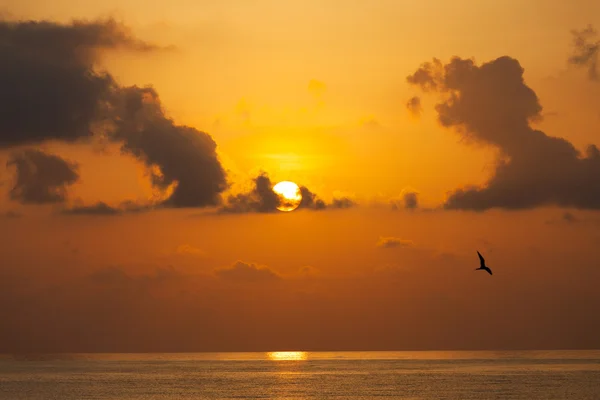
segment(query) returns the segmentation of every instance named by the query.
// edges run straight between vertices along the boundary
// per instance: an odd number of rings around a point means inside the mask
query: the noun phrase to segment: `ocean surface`
[[[216,353],[173,354],[72,354],[50,355],[0,355],[0,399],[55,399],[59,400],[82,399],[292,399],[462,399],[545,399],[600,399],[600,351],[515,351],[511,352],[330,352]]]

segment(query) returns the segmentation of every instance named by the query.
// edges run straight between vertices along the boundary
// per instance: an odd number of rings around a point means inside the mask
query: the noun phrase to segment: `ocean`
[[[600,351],[509,351],[431,352],[288,352],[252,353],[128,354],[0,355],[0,399],[56,400],[109,399],[113,400],[235,399],[430,399],[441,400],[494,399],[553,400],[600,399]]]

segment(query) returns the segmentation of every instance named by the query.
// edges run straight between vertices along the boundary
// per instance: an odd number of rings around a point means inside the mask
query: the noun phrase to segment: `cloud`
[[[376,245],[377,247],[386,248],[402,248],[413,247],[414,245],[413,241],[401,239],[396,237],[380,237]]]
[[[413,96],[407,101],[406,106],[407,110],[411,113],[410,114],[416,117],[420,116],[420,115],[422,111],[422,107],[420,98],[417,96]]]
[[[266,267],[257,266],[257,264],[238,261],[232,266],[215,270],[216,275],[221,279],[234,282],[247,282],[251,283],[266,282],[270,282],[280,280],[281,276],[272,270]]]
[[[400,199],[395,199],[391,201],[392,209],[396,210],[402,208],[411,210],[416,209],[419,207],[418,200],[419,193],[412,189],[407,188],[402,191]]]
[[[118,111],[112,134],[114,139],[123,143],[122,150],[134,156],[145,163],[148,167],[159,166],[159,171],[152,173],[152,182],[155,187],[166,190],[172,187],[172,194],[163,202],[168,207],[191,207],[214,206],[220,203],[220,195],[228,186],[225,172],[216,153],[216,144],[210,135],[191,127],[175,125],[173,121],[165,116],[157,93],[151,88],[130,87],[119,90],[117,94]]]
[[[106,100],[114,82],[108,74],[93,72],[93,65],[97,58],[99,50],[122,47],[135,50],[149,51],[153,47],[134,39],[124,27],[112,20],[91,22],[74,22],[68,26],[50,22],[14,22],[0,21],[0,57],[3,61],[0,65],[0,107],[3,111],[3,116],[0,120],[0,146],[8,146],[35,143],[54,139],[70,142],[92,135],[92,122],[96,119],[102,101]]]
[[[588,77],[593,80],[598,80],[598,65],[600,49],[600,39],[597,39],[597,31],[589,24],[585,29],[578,31],[573,29],[571,32],[573,36],[573,54],[569,57],[568,62],[573,65],[583,67],[587,67],[588,71]]]
[[[328,205],[328,207],[341,209],[350,208],[357,204],[351,198],[347,197],[341,197],[339,198],[335,198],[333,199],[331,204]]]
[[[253,189],[247,193],[242,193],[234,195],[230,195],[226,204],[221,209],[222,212],[233,213],[239,213],[258,212],[262,213],[275,212],[280,204],[279,196],[272,190],[273,185],[270,179],[266,173],[260,173],[257,177],[253,179]]]
[[[45,153],[39,150],[29,149],[12,153],[6,165],[15,168],[16,172],[15,184],[9,193],[10,198],[23,204],[37,204],[58,203],[66,200],[67,186],[71,185],[79,179],[76,164],[67,161],[56,155]]]
[[[134,38],[126,27],[110,19],[92,22],[78,21],[68,24],[49,22],[0,22],[0,85],[0,107],[3,111],[3,117],[0,121],[0,146],[8,147],[57,140],[68,143],[100,136],[122,145],[122,151],[135,157],[144,163],[152,173],[152,184],[167,193],[164,205],[170,207],[200,207],[217,205],[220,201],[220,195],[228,186],[225,172],[216,154],[216,144],[210,135],[190,127],[178,125],[166,116],[156,90],[149,87],[122,87],[107,72],[98,72],[95,67],[102,50],[122,48],[132,51],[157,51],[157,47]]]
[[[302,198],[299,208],[307,208],[312,209],[319,210],[323,209],[327,207],[326,203],[322,200],[318,198],[316,194],[312,193],[307,187],[301,185],[300,189]]]
[[[473,60],[455,57],[446,65],[437,60],[424,64],[406,80],[426,91],[436,92],[443,100],[435,106],[441,126],[453,128],[462,136],[470,141],[497,147],[501,152],[493,177],[482,187],[467,187],[456,190],[450,194],[444,208],[451,209],[485,210],[491,208],[522,209],[548,205],[593,209],[600,209],[600,190],[597,184],[600,174],[600,152],[595,145],[588,146],[585,156],[581,155],[570,142],[561,138],[548,136],[543,132],[532,128],[529,122],[541,119],[542,108],[535,93],[523,80],[523,69],[516,59],[504,56],[478,66]]]
[[[117,207],[111,206],[104,202],[100,202],[90,205],[78,205],[61,210],[61,213],[67,215],[80,215],[103,216],[114,216],[145,211],[149,210],[151,207],[138,204],[127,200]]]
[[[253,188],[248,192],[229,196],[225,204],[221,207],[220,212],[225,213],[250,213],[254,212],[263,213],[267,213],[276,212],[282,200],[272,189],[273,184],[269,177],[265,172],[261,172],[257,177],[253,179]],[[302,199],[298,208],[303,209],[321,210],[329,208],[348,208],[354,206],[355,202],[350,198],[343,196],[334,198],[330,204],[328,204],[304,186],[300,186],[300,190]]]

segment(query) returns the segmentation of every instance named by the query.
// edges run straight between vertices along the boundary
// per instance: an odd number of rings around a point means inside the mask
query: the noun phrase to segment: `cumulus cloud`
[[[23,204],[40,204],[57,203],[65,201],[67,193],[67,187],[76,182],[79,178],[76,164],[67,161],[58,156],[34,149],[28,149],[18,152],[12,153],[7,163],[7,167],[14,167],[16,172],[15,183],[9,194],[10,198]]]
[[[276,212],[278,207],[283,200],[273,191],[273,183],[265,172],[261,172],[257,177],[253,179],[253,187],[250,191],[229,196],[225,204],[221,207],[220,212],[227,213],[250,213],[254,212],[263,213],[267,213]],[[327,203],[321,199],[314,193],[304,186],[299,186],[302,199],[298,208],[303,209],[321,210],[329,208],[348,208],[354,206],[355,202],[350,198],[343,196],[334,198],[331,203]]]
[[[251,283],[279,281],[281,277],[279,274],[267,267],[259,266],[253,263],[247,263],[242,261],[238,261],[232,266],[215,270],[216,275],[221,279],[234,282],[246,282]]]
[[[3,111],[3,117],[0,121],[0,146],[8,147],[54,140],[72,142],[100,135],[122,145],[122,151],[139,159],[152,171],[152,184],[169,194],[163,205],[170,207],[197,207],[218,205],[221,193],[227,188],[225,172],[216,154],[216,144],[209,135],[190,127],[178,125],[164,113],[158,94],[151,88],[122,87],[107,72],[99,72],[95,69],[101,50],[120,48],[136,51],[155,51],[159,48],[138,40],[123,26],[112,19],[94,22],[78,21],[68,24],[49,22],[12,22],[0,21],[0,60],[0,107]]]
[[[413,96],[408,101],[407,100],[406,107],[410,114],[417,117],[421,114],[422,110],[421,99],[417,96]]]
[[[589,78],[593,80],[598,80],[598,65],[600,49],[600,39],[597,38],[597,31],[589,24],[584,30],[572,30],[573,40],[573,54],[569,57],[568,61],[570,64],[587,68]]]
[[[478,66],[473,60],[454,57],[446,65],[436,59],[423,65],[413,74],[406,78],[408,82],[424,90],[437,93],[442,99],[435,107],[441,126],[454,129],[467,140],[494,146],[501,151],[494,174],[483,187],[468,187],[459,189],[451,193],[445,204],[448,209],[486,210],[491,208],[520,209],[549,205],[594,209],[600,208],[600,188],[597,184],[600,174],[600,152],[595,145],[589,145],[584,156],[569,142],[562,138],[548,136],[543,132],[532,128],[530,122],[541,118],[542,108],[535,93],[523,80],[523,69],[516,59],[504,56]]]
[[[413,241],[409,240],[405,240],[400,238],[394,237],[380,237],[376,245],[377,247],[386,248],[402,248],[413,247],[414,245]]]

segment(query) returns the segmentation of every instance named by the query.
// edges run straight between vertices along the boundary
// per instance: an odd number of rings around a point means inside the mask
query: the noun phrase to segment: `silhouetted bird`
[[[492,271],[485,265],[485,261],[481,254],[477,251],[480,261],[480,267],[475,270],[483,270],[487,271],[490,275],[492,275]]]

